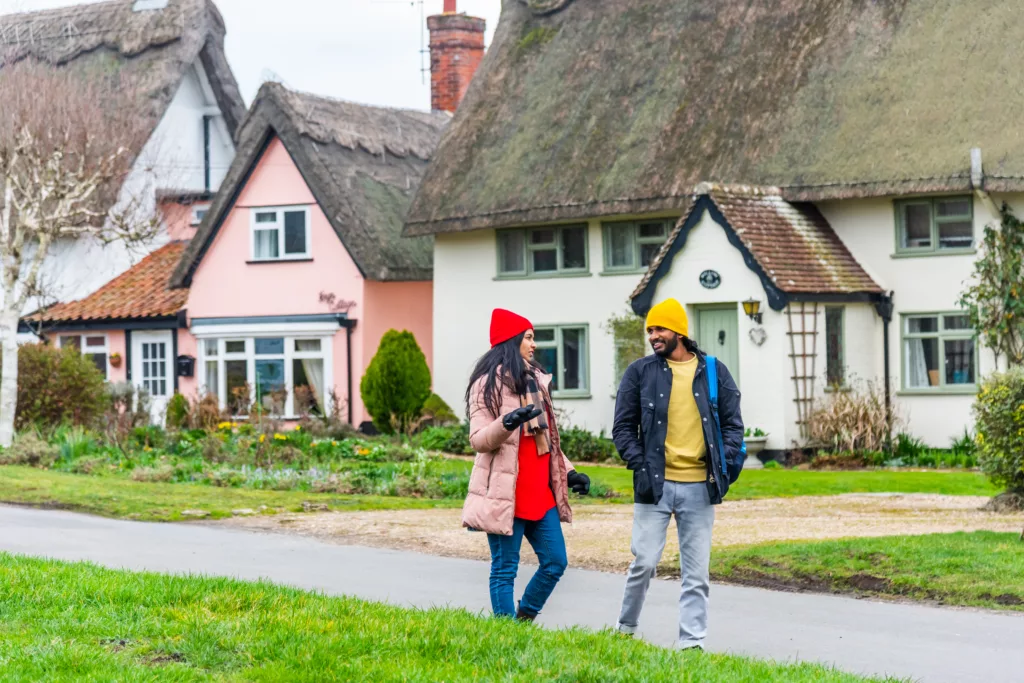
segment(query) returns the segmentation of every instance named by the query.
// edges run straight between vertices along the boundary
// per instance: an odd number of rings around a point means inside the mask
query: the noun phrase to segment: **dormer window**
[[[269,208],[252,209],[252,261],[298,260],[311,258],[308,208]]]

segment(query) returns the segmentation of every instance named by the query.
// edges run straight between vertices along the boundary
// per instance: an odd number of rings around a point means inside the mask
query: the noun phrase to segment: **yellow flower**
[[[276,440],[280,440],[282,441],[287,440],[287,436],[277,433],[274,434],[274,439]]]
[[[259,437],[259,442],[262,443],[265,441],[266,434],[261,434]]]
[[[358,451],[360,455],[368,455],[370,452],[370,450],[366,448],[362,448]]]
[[[337,447],[338,445],[337,441],[332,441],[332,446]]]
[[[301,425],[296,425],[294,428],[295,431],[301,431]]]
[[[145,451],[143,452],[149,452],[153,449],[148,446],[145,446],[143,450]]]
[[[227,429],[231,429],[234,425],[230,421],[227,421],[219,423],[217,428],[221,430]]]

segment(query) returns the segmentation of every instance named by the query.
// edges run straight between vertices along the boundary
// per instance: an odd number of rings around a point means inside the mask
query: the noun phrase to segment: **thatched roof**
[[[574,0],[569,2],[505,0],[494,41],[438,150],[410,213],[405,232],[412,235],[681,208],[700,181],[779,186],[787,198],[807,200],[970,189],[970,148],[981,147],[985,161],[987,190],[1024,190],[1024,137],[1016,134],[1024,104],[1024,25],[1017,0]]]
[[[290,91],[278,83],[267,83],[261,88],[240,130],[235,158],[210,209],[172,278],[172,286],[185,288],[271,140],[280,138],[326,217],[365,278],[380,281],[419,281],[432,279],[432,238],[404,239],[400,234],[409,204],[450,115],[374,107]]]
[[[630,298],[634,312],[645,316],[653,301],[658,282],[671,271],[673,258],[684,249],[690,232],[707,212],[725,230],[729,240],[741,253],[746,264],[762,281],[770,307],[781,311],[789,301],[880,301],[884,291],[866,272],[839,238],[819,210],[811,203],[785,201],[779,188],[701,184],[688,202],[689,208],[676,225]]]
[[[133,87],[126,90],[126,99],[109,101],[109,106],[127,108],[148,119],[154,130],[165,112],[190,66],[198,59],[203,66],[230,133],[234,134],[246,109],[224,53],[225,27],[221,15],[211,0],[170,0],[164,9],[133,11],[134,0],[113,1],[41,11],[0,16],[0,79],[4,64],[31,59],[80,72],[83,78],[104,78],[116,71]],[[128,99],[129,90],[141,92],[143,100]]]

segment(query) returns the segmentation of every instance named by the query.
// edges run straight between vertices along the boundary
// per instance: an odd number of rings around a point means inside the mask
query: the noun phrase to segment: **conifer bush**
[[[417,426],[421,418],[424,406],[431,393],[431,377],[425,356],[416,341],[413,334],[407,331],[400,332],[392,329],[384,335],[377,351],[360,383],[360,391],[363,402],[377,429],[384,434],[407,433]]]

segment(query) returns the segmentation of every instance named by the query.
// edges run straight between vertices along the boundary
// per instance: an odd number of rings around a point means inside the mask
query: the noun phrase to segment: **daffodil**
[[[262,443],[265,441],[266,436],[265,434],[261,434],[259,437],[259,442]]]
[[[283,441],[288,439],[285,435],[279,433],[275,433],[274,435],[274,439],[276,440]]]

